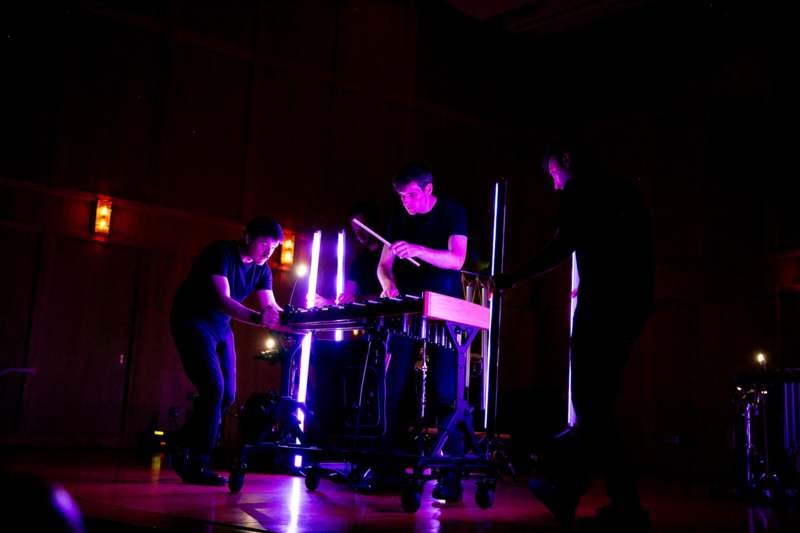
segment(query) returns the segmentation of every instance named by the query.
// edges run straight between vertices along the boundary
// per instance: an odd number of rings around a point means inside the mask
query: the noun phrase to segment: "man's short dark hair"
[[[392,184],[395,189],[401,189],[406,187],[412,183],[417,183],[420,188],[424,188],[428,184],[432,183],[433,179],[431,170],[424,166],[417,163],[410,163],[403,167],[392,180]]]
[[[246,229],[246,233],[250,238],[265,237],[269,237],[279,241],[283,241],[284,237],[283,231],[279,223],[270,217],[266,216],[257,216],[248,222]]]
[[[554,139],[546,145],[543,151],[541,163],[545,175],[548,175],[548,168],[549,162],[552,157],[556,157],[560,163],[562,158],[565,154],[569,154],[571,163],[571,169],[573,172],[582,171],[591,166],[593,169],[598,163],[591,157],[591,153],[585,144],[578,139],[571,136],[562,136]]]

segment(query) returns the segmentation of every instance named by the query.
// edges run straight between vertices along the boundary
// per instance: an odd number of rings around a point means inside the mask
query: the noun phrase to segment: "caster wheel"
[[[316,470],[312,469],[308,469],[305,473],[305,485],[308,491],[314,492],[319,486],[320,484],[320,474]]]
[[[234,494],[238,494],[241,490],[243,486],[245,474],[245,471],[241,469],[231,469],[228,482],[228,486],[230,493]]]
[[[411,514],[415,513],[420,508],[422,495],[420,488],[413,486],[405,487],[401,494],[401,504],[404,511]]]
[[[482,509],[487,509],[492,507],[494,502],[494,498],[495,492],[494,488],[486,485],[480,484],[476,490],[475,497],[475,501],[478,507]]]

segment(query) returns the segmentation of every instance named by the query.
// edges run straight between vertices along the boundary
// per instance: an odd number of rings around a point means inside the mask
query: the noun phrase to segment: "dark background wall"
[[[237,238],[249,216],[269,212],[299,234],[298,255],[304,256],[310,232],[320,228],[332,236],[344,223],[347,206],[361,199],[392,200],[387,177],[408,159],[423,160],[435,170],[437,191],[463,201],[470,215],[470,264],[488,260],[491,183],[500,176],[510,180],[506,265],[513,267],[542,247],[550,236],[558,198],[539,169],[539,151],[552,133],[568,129],[589,142],[604,162],[639,185],[651,210],[658,265],[657,309],[630,363],[621,408],[641,464],[688,475],[717,474],[729,465],[732,377],[751,367],[755,351],[765,350],[773,367],[799,367],[800,224],[794,208],[796,193],[788,137],[779,131],[794,124],[787,31],[776,6],[725,2],[702,6],[680,2],[597,2],[591,10],[572,2],[560,13],[535,11],[543,2],[476,18],[468,15],[470,2],[443,1],[233,2],[125,2],[73,2],[50,8],[4,8],[0,225],[6,295],[0,308],[0,367],[36,367],[36,375],[0,377],[0,432],[5,443],[132,446],[150,423],[171,426],[170,409],[188,409],[192,390],[180,367],[165,324],[172,296],[198,250],[211,239]],[[501,427],[524,443],[562,425],[565,416],[568,268],[522,285],[506,299],[501,368]],[[253,359],[265,333],[237,326],[240,402],[253,392],[278,386],[278,369]],[[106,243],[91,239],[89,228],[97,193],[114,197],[112,236]],[[278,301],[287,299],[293,281],[288,272],[276,271]]]

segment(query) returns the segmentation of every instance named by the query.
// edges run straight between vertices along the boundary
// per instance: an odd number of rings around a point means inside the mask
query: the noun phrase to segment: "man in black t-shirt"
[[[220,486],[226,484],[226,479],[208,469],[209,458],[217,440],[222,414],[234,401],[236,390],[236,356],[233,336],[230,325],[230,318],[261,327],[273,327],[278,321],[280,308],[276,302],[272,289],[272,274],[267,262],[274,249],[283,241],[283,233],[279,223],[268,217],[256,217],[248,223],[242,241],[219,241],[207,246],[193,264],[188,276],[179,288],[173,302],[170,323],[173,338],[187,376],[197,389],[193,412],[178,436],[180,451],[173,455],[173,467],[186,483]],[[256,294],[259,310],[250,309],[240,303],[252,293]]]
[[[405,167],[393,181],[393,186],[400,198],[403,208],[392,216],[386,236],[392,245],[384,245],[378,269],[378,275],[383,289],[382,296],[392,297],[402,294],[419,295],[426,290],[463,299],[460,268],[464,265],[467,248],[467,222],[464,207],[452,200],[433,196],[432,172],[421,165],[412,164]],[[399,406],[409,377],[413,372],[415,348],[411,340],[398,336],[392,346],[387,388],[387,422],[395,427],[392,431],[394,437],[402,435],[404,418]],[[457,359],[455,351],[431,346],[428,351],[429,359],[429,382],[433,387],[435,412],[438,426],[442,430],[456,400]],[[459,473],[445,469],[442,479],[433,490],[432,497],[450,502],[459,502],[463,496]],[[463,454],[463,439],[457,434],[449,437],[445,452],[453,455]],[[409,263],[408,258],[419,259],[420,267]]]
[[[386,237],[392,244],[383,248],[378,273],[383,290],[383,296],[396,296],[400,294],[421,294],[424,290],[461,298],[463,294],[460,270],[465,262],[467,247],[467,222],[464,207],[452,200],[434,196],[431,171],[417,165],[409,165],[394,180],[393,185],[405,209],[397,211],[391,219]],[[409,262],[408,258],[422,259],[420,268]],[[395,261],[396,257],[404,261]]]

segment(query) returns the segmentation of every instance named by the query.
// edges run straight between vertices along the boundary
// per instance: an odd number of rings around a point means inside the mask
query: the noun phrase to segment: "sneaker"
[[[561,489],[547,481],[542,479],[532,479],[529,483],[529,488],[533,494],[551,513],[562,525],[569,526],[573,524],[575,519],[575,514],[578,503],[579,497]]]
[[[439,500],[443,500],[449,503],[457,503],[462,501],[463,495],[463,488],[459,477],[455,472],[449,471],[444,473],[441,479],[437,482],[432,491],[432,498]]]
[[[227,482],[226,478],[212,471],[205,468],[186,470],[181,477],[184,483],[190,484],[212,486],[224,486]]]

